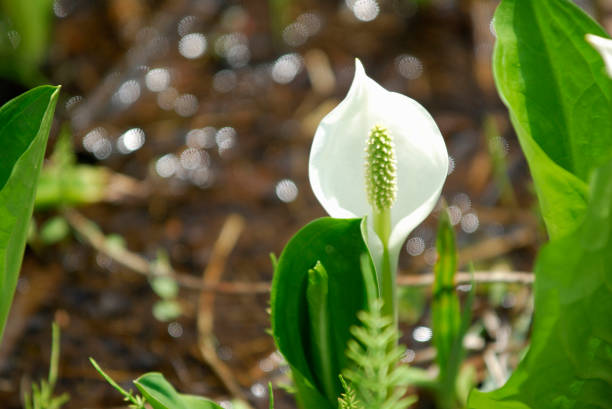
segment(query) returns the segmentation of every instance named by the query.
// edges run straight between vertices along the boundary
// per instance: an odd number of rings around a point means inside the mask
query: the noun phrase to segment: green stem
[[[397,299],[396,284],[395,286],[396,276],[395,269],[392,269],[389,254],[388,248],[386,245],[383,250],[382,271],[381,270],[382,280],[382,298],[384,303],[383,305],[382,312],[383,316],[389,316],[393,318],[393,323],[396,329],[398,325]]]
[[[382,314],[385,316],[391,316],[395,327],[397,328],[398,322],[396,284],[396,269],[391,267],[391,263],[388,244],[391,228],[391,213],[389,208],[383,210],[375,210],[373,216],[373,227],[376,233],[382,242],[383,248],[382,268],[380,274],[381,286],[383,303]]]

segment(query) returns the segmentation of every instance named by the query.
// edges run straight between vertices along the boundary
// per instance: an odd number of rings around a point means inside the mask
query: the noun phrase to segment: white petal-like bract
[[[612,78],[612,40],[606,38],[591,34],[587,34],[586,39],[601,55],[604,61],[608,75]]]
[[[442,135],[430,114],[418,103],[409,97],[388,91],[367,76],[360,61],[356,59],[356,70],[353,82],[345,99],[320,122],[314,137],[309,162],[309,179],[315,195],[329,215],[336,218],[368,217],[371,221],[372,211],[367,199],[365,181],[365,145],[370,130],[377,125],[387,128],[393,140],[397,163],[397,198],[391,210],[391,235],[389,239],[389,252],[392,260],[397,260],[401,246],[411,231],[425,219],[437,202],[448,171],[448,155]],[[378,270],[382,246],[378,238],[372,231],[370,222],[368,238],[368,244]]]

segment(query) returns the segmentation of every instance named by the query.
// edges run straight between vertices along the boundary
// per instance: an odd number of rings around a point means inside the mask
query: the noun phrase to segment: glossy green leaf
[[[178,393],[172,385],[164,377],[161,373],[153,372],[142,375],[133,382],[153,409],[222,409],[219,405],[207,399],[198,396],[188,395]]]
[[[585,221],[575,232],[565,237],[552,241],[543,248],[536,262],[535,305],[534,327],[530,349],[504,387],[491,393],[472,392],[469,401],[469,408],[482,409],[486,408],[531,409],[561,408],[566,409],[609,408],[612,399],[612,161],[596,172],[591,185],[591,197]]]
[[[41,168],[47,141],[59,92],[59,87],[43,86],[29,91],[10,101],[0,108],[0,181],[0,337],[4,327],[14,292],[24,252],[28,228],[32,212],[37,183]]]
[[[451,358],[452,345],[459,332],[460,326],[460,311],[459,300],[455,290],[455,273],[457,269],[457,255],[454,232],[446,211],[440,212],[440,218],[436,242],[436,248],[438,256],[434,271],[435,275],[433,290],[432,320],[433,324],[433,342],[436,348],[436,359],[440,368],[440,378],[446,378],[446,369]]]
[[[524,0],[503,0],[495,15],[494,26],[497,37],[494,55],[494,72],[498,91],[509,110],[513,124],[530,167],[543,216],[551,238],[560,237],[573,231],[581,222],[586,208],[587,183],[590,173],[612,156],[612,82],[606,77],[602,58],[585,40],[586,32],[608,37],[602,28],[569,0],[530,1]]]
[[[274,338],[279,349],[291,366],[294,380],[298,390],[297,399],[302,408],[330,409],[337,407],[337,398],[342,391],[338,376],[348,363],[345,354],[347,342],[351,337],[349,328],[357,322],[356,313],[366,308],[366,295],[360,263],[360,256],[368,251],[361,235],[361,219],[344,219],[322,218],[312,222],[299,231],[289,242],[282,253],[275,271],[271,294],[272,326]],[[322,375],[315,364],[319,357],[319,352],[313,340],[313,331],[321,328],[311,322],[311,314],[320,315],[312,304],[309,310],[308,292],[309,272],[319,261],[327,273],[327,308],[330,367],[333,376]],[[321,282],[311,284],[310,301],[314,303],[316,298],[322,296]],[[333,379],[334,391],[326,394],[323,379]],[[316,297],[314,291],[317,286],[320,291]]]
[[[449,219],[447,211],[441,212],[436,242],[438,257],[434,270],[434,275],[432,314],[433,340],[436,351],[436,361],[439,367],[437,390],[438,405],[443,409],[450,409],[456,407],[457,402],[456,389],[456,381],[464,353],[463,348],[463,338],[471,320],[471,310],[474,291],[473,285],[462,314],[459,299],[455,287],[455,276],[457,269],[457,252],[454,231]]]

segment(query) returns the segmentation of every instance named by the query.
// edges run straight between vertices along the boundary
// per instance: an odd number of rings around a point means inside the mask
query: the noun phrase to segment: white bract
[[[587,41],[600,53],[605,63],[608,75],[612,78],[612,40],[602,37],[591,34],[587,34],[586,37]]]
[[[411,231],[425,219],[437,202],[448,171],[448,155],[443,138],[431,115],[418,103],[409,97],[388,91],[367,76],[360,61],[356,59],[356,70],[353,82],[345,99],[320,122],[314,137],[309,162],[309,179],[315,195],[329,215],[336,218],[351,218],[368,216],[368,229],[367,240],[377,271],[381,269],[383,250],[381,240],[374,232],[372,224],[373,210],[369,203],[366,191],[365,152],[367,138],[374,127],[379,126],[387,130],[393,141],[396,165],[396,197],[390,210],[391,227],[388,245],[389,257],[392,268],[396,269],[398,255],[403,243]]]

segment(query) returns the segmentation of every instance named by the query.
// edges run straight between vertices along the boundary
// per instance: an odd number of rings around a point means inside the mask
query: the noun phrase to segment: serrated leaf
[[[10,101],[0,108],[0,183],[0,338],[3,330],[13,296],[24,252],[28,228],[33,209],[35,193],[59,91],[59,87],[42,86],[29,91]]]

